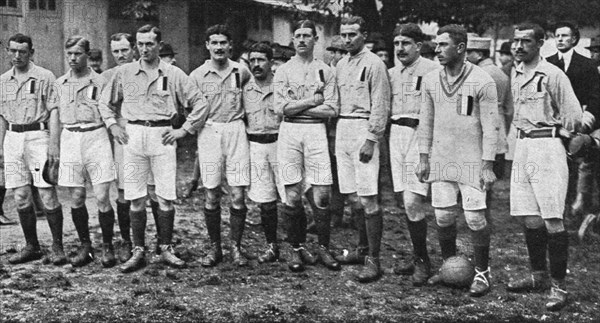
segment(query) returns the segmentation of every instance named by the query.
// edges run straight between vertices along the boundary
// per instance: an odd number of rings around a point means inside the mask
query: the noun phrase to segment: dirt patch
[[[450,322],[597,322],[600,317],[600,241],[592,236],[580,245],[575,239],[571,240],[568,278],[569,305],[556,314],[544,310],[545,294],[515,294],[506,292],[505,285],[511,276],[528,270],[528,260],[522,232],[517,222],[508,215],[508,181],[500,181],[495,188],[495,202],[492,211],[494,231],[491,254],[493,289],[488,295],[478,299],[469,298],[466,291],[441,287],[414,287],[406,278],[388,273],[378,282],[364,285],[353,280],[360,267],[346,265],[341,272],[332,272],[321,266],[311,266],[303,273],[295,274],[288,271],[285,261],[272,264],[259,264],[254,259],[247,268],[236,268],[229,263],[227,200],[224,201],[223,232],[225,262],[215,268],[207,269],[200,267],[199,260],[205,253],[208,240],[202,213],[203,198],[199,192],[177,204],[176,250],[188,264],[185,269],[174,270],[160,264],[154,256],[147,267],[133,274],[121,274],[117,268],[103,269],[98,258],[91,264],[82,268],[46,266],[40,261],[15,266],[6,264],[9,253],[20,248],[23,240],[19,226],[0,227],[0,322],[11,322],[300,322]],[[385,216],[382,252],[383,265],[388,269],[397,261],[410,255],[411,248],[403,210],[398,208],[387,182],[381,196]],[[265,244],[261,226],[248,225],[245,232],[244,246],[250,254],[257,254]],[[69,213],[68,193],[61,189],[60,196],[64,202],[66,250],[72,250],[78,243]],[[334,229],[332,239],[334,248],[339,250],[353,244],[357,238],[352,228]],[[191,171],[193,151],[186,149],[188,142],[179,149],[179,188]],[[428,239],[433,262],[437,269],[441,262],[432,210],[428,209],[429,228]],[[96,214],[91,214],[90,223],[96,255],[100,255],[101,236]],[[468,255],[471,250],[467,229],[462,219],[459,225],[459,249]],[[50,241],[50,235],[44,217],[38,220],[39,240],[47,245]],[[152,251],[155,233],[154,221],[149,216],[147,237]],[[8,196],[5,208],[9,216],[16,218],[12,196]],[[250,218],[258,219],[258,208],[250,203]],[[309,247],[315,248],[316,236],[309,234]],[[88,209],[95,210],[95,202],[89,193]],[[283,259],[289,257],[287,247],[283,251]]]

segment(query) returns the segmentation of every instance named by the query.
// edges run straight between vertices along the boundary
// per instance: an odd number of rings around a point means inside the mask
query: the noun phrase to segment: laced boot
[[[121,265],[120,270],[123,273],[129,273],[137,270],[144,267],[146,265],[145,252],[143,246],[135,246],[132,251],[132,255],[131,258]]]

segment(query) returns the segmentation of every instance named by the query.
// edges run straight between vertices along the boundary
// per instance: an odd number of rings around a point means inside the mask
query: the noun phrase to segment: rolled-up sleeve
[[[370,75],[371,79],[370,86],[370,96],[371,102],[369,124],[367,138],[369,140],[377,142],[383,137],[390,113],[391,96],[390,83],[387,70],[383,62],[378,62],[372,65],[372,69]]]
[[[277,70],[275,74],[273,79],[274,91],[274,111],[279,115],[283,116],[285,107],[290,103],[289,88],[285,71],[283,66],[280,66]]]
[[[327,78],[324,89],[323,94],[325,99],[323,105],[327,106],[334,112],[336,117],[339,115],[340,111],[339,93],[336,81],[336,76],[333,69],[329,68],[331,69],[327,69]]]
[[[558,72],[553,80],[555,81],[548,85],[553,88],[549,93],[556,95],[553,99],[553,109],[560,112],[562,126],[570,131],[578,131],[580,127],[583,111],[569,80],[566,74],[558,74]]]
[[[431,77],[426,76],[422,82],[423,91],[422,92],[421,105],[419,117],[419,124],[417,132],[418,140],[418,149],[420,154],[430,154],[433,141],[434,111],[434,99],[430,91],[435,90],[433,85],[434,83],[430,81]],[[427,87],[431,85],[431,88]]]
[[[107,128],[110,128],[113,124],[117,123],[117,114],[116,105],[122,102],[123,98],[122,86],[121,79],[121,74],[118,70],[106,84],[102,92],[100,99],[98,108],[101,116],[106,125]]]
[[[186,76],[181,80],[178,95],[182,100],[184,107],[192,109],[188,116],[186,121],[182,127],[185,130],[190,133],[196,132],[202,128],[206,122],[209,112],[208,102],[205,98],[200,89],[193,80],[192,78]]]
[[[480,114],[480,120],[482,131],[482,160],[495,160],[498,146],[498,140],[500,125],[500,120],[498,106],[498,99],[496,83],[494,81],[490,76],[486,75],[486,78],[482,80],[483,87],[479,89],[478,97]]]

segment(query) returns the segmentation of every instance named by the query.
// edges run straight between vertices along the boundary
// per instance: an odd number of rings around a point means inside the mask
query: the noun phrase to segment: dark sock
[[[5,186],[0,186],[0,215],[4,215],[3,206],[4,201],[6,192],[6,190]]]
[[[267,243],[277,243],[277,227],[278,223],[277,204],[276,202],[271,202],[269,203],[264,203],[260,204],[261,216],[261,222],[265,235]]]
[[[221,221],[221,208],[219,207],[213,210],[209,209],[205,207],[204,212],[205,217],[205,221],[207,228],[208,234],[211,241],[213,243],[220,245],[221,241],[221,227],[220,229]]]
[[[367,233],[366,228],[365,213],[364,209],[360,208],[352,208],[353,218],[355,222],[358,233],[358,248],[367,248],[368,244]]]
[[[563,280],[566,276],[568,256],[568,233],[565,231],[555,233],[548,233],[548,250],[550,265],[550,272],[553,279],[559,280]]]
[[[168,211],[165,211],[159,208],[157,211],[158,214],[157,231],[160,235],[159,238],[159,243],[164,244],[170,245],[172,243],[173,231],[174,227],[175,209],[172,209]]]
[[[319,244],[328,248],[330,243],[331,214],[328,208],[323,209],[316,207],[314,215]]]
[[[71,208],[72,219],[79,237],[81,244],[90,244],[91,242],[89,230],[89,216],[88,211],[85,205],[78,208]]]
[[[145,234],[147,219],[147,213],[145,209],[137,211],[130,210],[129,214],[132,232],[133,234],[133,242],[134,246],[145,247]]]
[[[369,250],[369,255],[372,257],[377,258],[379,257],[381,240],[382,236],[383,228],[383,214],[380,208],[377,212],[370,214],[365,212],[366,231],[368,240]]]
[[[491,229],[489,225],[486,225],[486,227],[480,230],[475,231],[471,230],[472,241],[474,249],[475,266],[480,270],[483,271],[487,270],[489,263],[489,253]]]
[[[114,227],[115,219],[114,210],[111,208],[109,211],[105,212],[98,211],[99,218],[99,222],[102,232],[102,238],[104,243],[112,244],[114,233]]]
[[[457,251],[456,242],[457,232],[457,228],[455,223],[447,227],[438,227],[438,231],[439,243],[441,249],[442,257],[444,260],[448,258],[456,255]]]
[[[284,213],[287,218],[287,230],[288,240],[292,247],[297,248],[306,241],[306,231],[307,219],[304,210],[303,206],[297,207],[293,207],[286,205],[284,207]]]
[[[411,239],[413,247],[414,256],[428,262],[429,260],[427,248],[427,223],[426,218],[418,221],[412,221],[407,218],[407,224]]]
[[[53,242],[53,244],[62,245],[63,241],[63,218],[62,205],[52,210],[46,210],[46,214],[49,227],[51,231]]]
[[[124,203],[118,201],[118,199],[116,203],[117,205],[117,212],[118,222],[121,234],[122,239],[125,241],[131,241],[131,234],[130,236],[131,224],[130,217],[129,215],[131,202],[127,201]]]
[[[547,267],[546,254],[548,242],[548,233],[545,227],[534,229],[525,228],[525,236],[531,267],[533,271],[546,271]]]
[[[153,201],[155,200],[150,199],[150,202],[152,214],[155,222],[156,231],[157,243],[158,245],[162,244],[161,239],[160,229],[159,220],[159,205],[158,201]]]
[[[247,212],[247,208],[245,207],[242,209],[236,209],[232,207],[230,209],[230,239],[235,243],[237,247],[241,246],[241,240],[242,240]]]
[[[20,222],[24,235],[27,244],[39,248],[39,242],[37,236],[37,231],[36,224],[37,220],[33,206],[31,205],[27,207],[22,209],[17,209],[18,214],[19,216]]]

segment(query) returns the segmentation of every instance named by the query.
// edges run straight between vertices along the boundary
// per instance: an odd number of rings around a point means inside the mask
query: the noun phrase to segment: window
[[[17,0],[0,0],[0,7],[17,8]]]
[[[48,10],[55,11],[56,9],[56,0],[29,0],[29,9],[32,10]],[[15,1],[17,0],[13,0],[11,1]],[[10,1],[12,0],[7,0]]]

